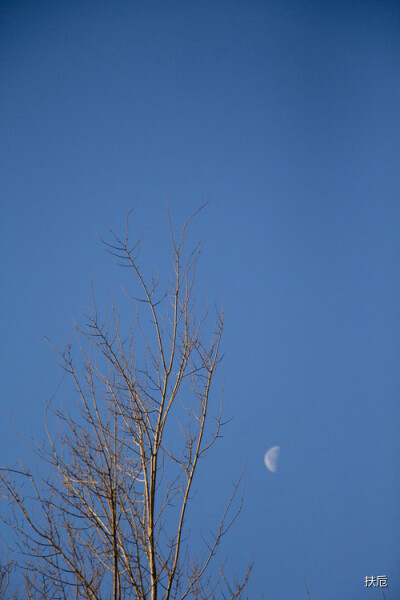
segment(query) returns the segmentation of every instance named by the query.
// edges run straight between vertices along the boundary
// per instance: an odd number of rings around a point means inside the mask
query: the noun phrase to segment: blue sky
[[[27,452],[11,431],[9,423],[26,439],[43,435],[43,409],[59,378],[59,370],[43,335],[59,346],[72,330],[71,315],[78,316],[90,298],[90,273],[101,296],[118,287],[119,274],[95,237],[122,230],[125,213],[138,201],[135,219],[138,234],[145,228],[143,264],[165,266],[168,230],[163,198],[167,199],[177,228],[203,199],[210,202],[193,223],[189,240],[205,239],[198,279],[199,300],[219,301],[222,295],[227,312],[224,341],[225,411],[234,418],[197,481],[207,491],[206,509],[211,516],[246,463],[245,507],[224,549],[236,570],[253,554],[255,562],[249,597],[282,600],[306,597],[305,578],[313,600],[382,598],[382,590],[364,588],[365,575],[388,575],[392,600],[400,596],[399,368],[400,150],[400,6],[395,2],[266,1],[262,2],[1,2],[1,254],[2,372],[0,446],[2,464],[10,464]],[[263,455],[274,444],[282,447],[277,473],[266,471]]]

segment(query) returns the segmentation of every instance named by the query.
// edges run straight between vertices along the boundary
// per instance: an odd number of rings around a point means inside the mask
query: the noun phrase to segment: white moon
[[[279,456],[280,450],[280,446],[274,446],[267,451],[264,457],[264,461],[266,468],[272,472],[276,472],[277,468],[277,464]]]

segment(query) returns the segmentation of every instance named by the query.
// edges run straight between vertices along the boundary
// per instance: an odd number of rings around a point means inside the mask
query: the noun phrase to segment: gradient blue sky
[[[382,590],[364,588],[365,575],[388,575],[392,600],[400,596],[399,365],[400,235],[400,6],[397,2],[271,1],[258,2],[18,1],[1,3],[1,256],[2,372],[0,438],[1,464],[9,464],[28,453],[12,433],[6,417],[24,438],[42,437],[43,408],[61,375],[43,335],[59,346],[72,330],[71,315],[78,315],[90,299],[90,272],[101,295],[114,290],[120,276],[94,235],[122,229],[124,213],[138,200],[135,218],[138,233],[145,229],[143,264],[165,265],[167,225],[163,199],[167,199],[177,227],[204,199],[210,202],[192,225],[190,240],[205,239],[199,275],[199,299],[225,300],[226,316],[224,365],[226,414],[235,417],[197,481],[206,491],[206,511],[213,515],[246,462],[246,499],[241,517],[223,549],[236,570],[253,554],[255,562],[249,598],[288,600],[306,598],[305,577],[313,600],[382,599]],[[273,445],[281,445],[280,467],[274,475],[263,466],[264,452]]]

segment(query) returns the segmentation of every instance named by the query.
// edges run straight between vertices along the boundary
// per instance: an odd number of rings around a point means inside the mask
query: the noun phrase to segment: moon
[[[274,446],[269,449],[266,453],[264,457],[264,461],[266,468],[272,472],[276,472],[277,468],[277,464],[279,456],[280,450],[280,446]]]

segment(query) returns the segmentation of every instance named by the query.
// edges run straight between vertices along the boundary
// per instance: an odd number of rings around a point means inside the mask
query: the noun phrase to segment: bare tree
[[[195,276],[201,245],[186,253],[185,238],[190,218],[184,225],[179,240],[175,238],[168,212],[170,228],[173,269],[164,295],[160,294],[159,283],[153,275],[147,281],[139,262],[140,241],[131,245],[128,213],[124,237],[113,234],[112,243],[105,242],[107,249],[120,265],[130,268],[138,291],[129,297],[133,316],[126,328],[115,302],[101,317],[94,296],[89,314],[84,315],[84,325],[74,322],[80,360],[75,364],[70,343],[58,353],[66,376],[73,384],[74,403],[72,408],[56,408],[54,398],[50,399],[45,418],[47,438],[43,445],[33,448],[46,474],[39,477],[23,466],[0,469],[0,482],[4,496],[10,501],[12,515],[6,519],[16,534],[17,575],[23,582],[25,596],[30,599],[135,599],[146,600],[236,598],[247,597],[248,567],[240,581],[228,581],[222,564],[214,561],[222,538],[232,524],[241,508],[241,498],[237,496],[239,483],[234,485],[217,528],[207,535],[201,535],[202,545],[192,542],[187,517],[194,490],[193,484],[199,462],[219,437],[223,426],[219,400],[217,413],[210,414],[211,395],[215,373],[221,358],[220,345],[224,319],[223,310],[217,311],[208,340],[204,332],[209,321],[207,311],[198,319],[194,302]],[[141,309],[147,310],[151,321],[144,319]]]

